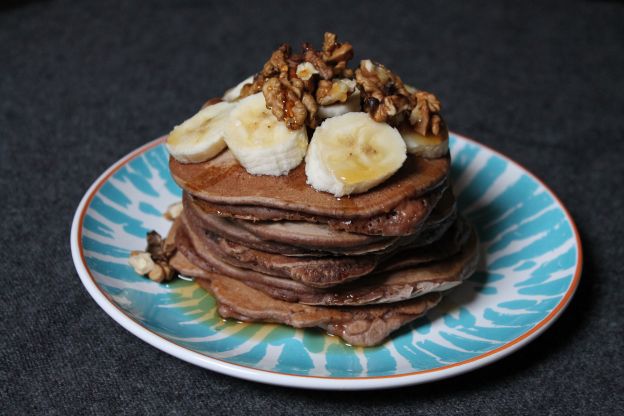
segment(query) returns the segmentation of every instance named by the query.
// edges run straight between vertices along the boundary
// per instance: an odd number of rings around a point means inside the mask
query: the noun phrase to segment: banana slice
[[[230,114],[229,121],[225,130],[225,140],[230,150],[245,169],[251,174],[279,176],[284,175],[301,163],[306,153],[308,142],[306,127],[296,130],[289,130],[284,123],[279,121],[266,106],[264,97],[261,92],[247,97],[239,101],[237,106]]]
[[[331,193],[337,197],[364,192],[383,182],[395,173],[402,165],[406,158],[406,145],[398,131],[387,124],[374,121],[368,114],[360,112],[352,112],[325,120],[316,130],[312,138],[306,158],[306,167],[307,183],[317,190]]]
[[[337,103],[325,106],[319,106],[317,113],[320,119],[325,119],[335,117],[351,112],[361,112],[360,99],[360,95],[359,91],[354,91],[345,103]]]
[[[245,79],[235,86],[227,90],[224,94],[222,98],[224,101],[231,102],[238,100],[242,89],[244,85],[248,83],[252,83],[254,76],[252,75]]]
[[[227,122],[229,114],[235,104],[225,102],[221,102],[204,108],[192,117],[173,129],[166,141],[166,146],[170,154],[177,160],[183,163],[198,163],[211,159],[222,151],[226,146],[224,139],[224,127]]]
[[[446,129],[440,132],[440,134],[436,136],[423,136],[419,134],[411,129],[402,129],[400,132],[405,142],[408,153],[413,154],[427,158],[438,158],[447,154],[449,149],[448,142],[448,133]]]

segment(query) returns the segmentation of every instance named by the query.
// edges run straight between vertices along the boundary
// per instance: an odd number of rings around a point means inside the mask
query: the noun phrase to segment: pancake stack
[[[243,321],[281,323],[299,328],[319,327],[355,346],[379,345],[393,331],[419,317],[439,303],[441,296],[475,271],[479,242],[472,228],[458,214],[449,179],[448,130],[440,112],[441,104],[435,95],[403,83],[402,79],[382,64],[365,58],[355,69],[348,66],[354,54],[352,45],[327,31],[320,50],[305,42],[298,53],[286,43],[279,46],[256,74],[207,103],[194,115],[173,129],[166,139],[171,175],[184,192],[181,211],[164,243],[157,233],[149,233],[147,252],[132,252],[129,261],[136,272],[158,282],[167,281],[177,273],[193,277],[217,299],[219,315]]]
[[[170,159],[171,175],[184,190],[182,214],[176,220],[167,240],[177,249],[169,262],[180,274],[195,277],[198,283],[216,297],[220,316],[247,322],[266,322],[281,323],[295,327],[319,327],[353,345],[370,346],[381,343],[391,332],[421,316],[438,303],[444,292],[458,285],[476,269],[478,240],[472,228],[457,213],[455,199],[449,184],[450,159],[448,155],[432,159],[409,154],[401,169],[389,179],[368,192],[339,198],[306,185],[305,163],[282,176],[258,176],[249,174],[227,149],[216,157],[205,162],[186,164]]]

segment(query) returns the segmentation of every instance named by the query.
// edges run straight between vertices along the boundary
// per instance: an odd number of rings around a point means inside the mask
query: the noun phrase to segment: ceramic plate
[[[250,380],[286,386],[322,389],[373,389],[421,383],[456,375],[483,366],[509,354],[535,338],[557,318],[571,299],[580,278],[582,257],[579,237],[571,217],[556,196],[538,179],[514,162],[477,142],[452,134],[452,177],[461,210],[476,226],[482,245],[482,261],[476,274],[444,298],[443,302],[426,316],[397,332],[383,345],[372,348],[354,348],[319,330],[300,330],[274,324],[248,324],[222,320],[216,313],[214,299],[193,282],[180,280],[164,285],[154,283],[134,273],[127,263],[130,250],[145,248],[145,233],[153,228],[164,236],[171,224],[161,216],[167,207],[181,198],[181,191],[169,175],[167,153],[161,138],[141,147],[113,165],[88,189],[76,212],[71,230],[71,248],[76,269],[88,292],[115,321],[146,342],[176,357],[211,370]]]

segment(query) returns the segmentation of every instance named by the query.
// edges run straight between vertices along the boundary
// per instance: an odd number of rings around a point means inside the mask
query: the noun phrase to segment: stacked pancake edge
[[[387,181],[363,194],[342,198],[316,191],[305,183],[306,179],[303,165],[280,177],[254,176],[244,170],[228,150],[204,163],[182,164],[171,158],[170,167],[173,178],[184,190],[182,215],[175,221],[167,238],[177,249],[170,263],[180,274],[195,278],[199,285],[213,294],[218,303],[218,313],[223,317],[248,322],[280,323],[299,328],[318,327],[354,346],[373,346],[381,343],[394,331],[420,317],[440,302],[442,296],[473,273],[478,262],[478,241],[473,228],[458,213],[449,181],[450,158],[427,159],[410,155],[400,170]]]

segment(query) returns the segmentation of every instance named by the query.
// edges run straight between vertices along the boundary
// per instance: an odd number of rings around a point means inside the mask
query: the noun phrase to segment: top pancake
[[[386,213],[408,198],[416,198],[425,194],[445,181],[449,173],[450,158],[426,159],[409,155],[400,170],[386,181],[365,193],[339,198],[324,192],[318,192],[306,183],[305,164],[301,164],[287,175],[281,176],[257,176],[249,174],[238,162],[228,149],[215,158],[202,163],[183,164],[170,157],[169,167],[173,178],[184,190],[197,197],[217,204],[252,205],[295,211],[338,218],[365,218]]]

